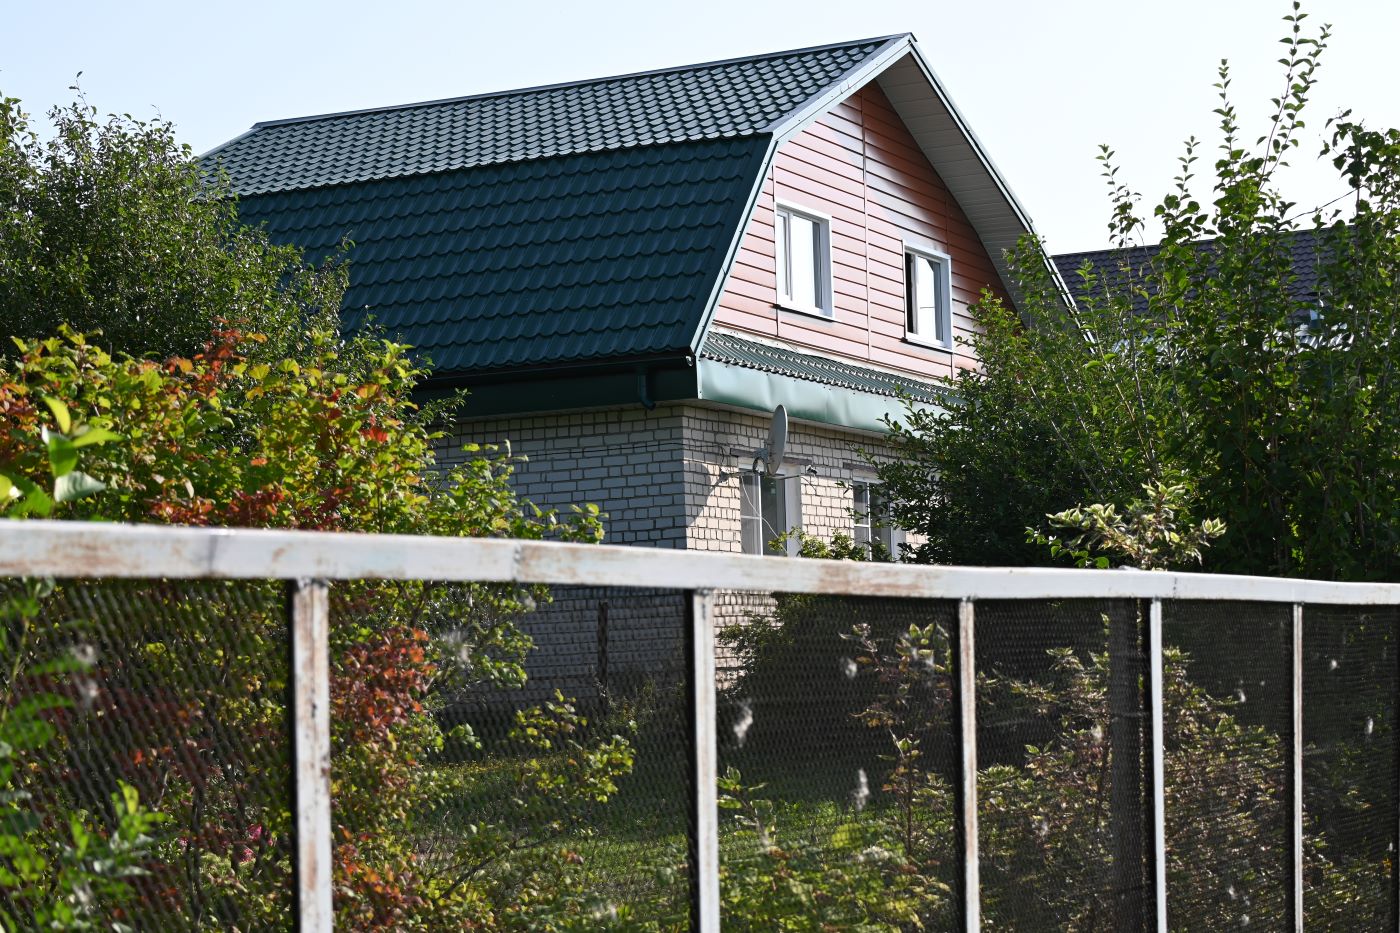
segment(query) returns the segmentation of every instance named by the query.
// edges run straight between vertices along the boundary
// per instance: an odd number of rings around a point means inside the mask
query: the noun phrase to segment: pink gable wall
[[[953,329],[960,339],[974,328],[965,308],[986,287],[1005,295],[991,262],[972,227],[877,85],[871,83],[833,108],[778,150],[715,315],[716,325],[775,339],[800,347],[926,376],[948,376],[954,367],[975,366],[967,347],[957,343],[954,353],[905,342],[903,243],[912,236],[952,256]],[[813,209],[832,218],[832,276],[835,312],[832,321],[777,307],[773,227],[774,199]]]

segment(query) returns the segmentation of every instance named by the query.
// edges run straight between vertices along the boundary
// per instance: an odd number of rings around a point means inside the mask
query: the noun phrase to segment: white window
[[[744,473],[741,478],[742,551],[747,554],[772,555],[785,552],[774,550],[768,545],[777,537],[801,525],[799,478],[783,478],[754,473]],[[789,540],[785,550],[788,555],[796,555],[799,545],[795,540]]]
[[[906,319],[907,336],[913,341],[946,348],[952,348],[950,257],[936,252],[910,249],[905,253]]]
[[[899,557],[898,547],[903,539],[902,533],[894,527],[890,518],[888,505],[878,484],[863,482],[851,483],[853,492],[853,538],[856,543],[872,550],[876,541],[891,560]]]
[[[819,215],[780,205],[775,212],[775,229],[778,300],[780,304],[793,309],[829,316],[832,312],[830,273],[830,221]]]

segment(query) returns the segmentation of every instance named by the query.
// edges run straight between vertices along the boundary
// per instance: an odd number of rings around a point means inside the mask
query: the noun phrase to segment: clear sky
[[[1269,99],[1280,91],[1279,39],[1289,4],[1280,0],[999,0],[951,3],[940,0],[809,0],[805,3],[722,0],[680,4],[629,0],[448,2],[342,0],[336,3],[254,0],[235,3],[0,1],[0,93],[21,99],[32,113],[68,99],[77,72],[89,100],[103,111],[165,116],[197,152],[205,151],[261,120],[501,90],[910,31],[1055,253],[1106,247],[1107,203],[1095,156],[1100,141],[1116,147],[1126,182],[1153,198],[1169,186],[1182,140],[1193,134],[1213,145],[1214,68],[1229,57],[1250,138],[1262,131]],[[1400,126],[1400,91],[1395,48],[1400,36],[1400,0],[1310,0],[1308,24],[1333,23],[1334,31],[1315,96],[1308,138],[1285,190],[1304,208],[1334,199],[1344,187],[1314,159],[1325,119],[1346,106],[1373,125]]]

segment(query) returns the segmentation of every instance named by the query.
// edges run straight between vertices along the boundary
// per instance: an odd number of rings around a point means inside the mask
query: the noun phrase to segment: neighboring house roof
[[[1053,262],[1076,302],[1090,296],[1090,290],[1081,272],[1087,262],[1095,281],[1094,291],[1101,293],[1111,289],[1120,289],[1148,269],[1160,250],[1160,245],[1145,246],[1054,255]],[[1319,238],[1314,230],[1306,229],[1291,232],[1289,245],[1294,280],[1292,284],[1293,296],[1306,304],[1316,303],[1318,292],[1319,267],[1324,258]],[[1134,311],[1147,311],[1147,297],[1136,293],[1133,298]],[[1206,239],[1196,244],[1204,253],[1214,251],[1214,239]]]
[[[1002,253],[1030,224],[908,36],[901,35],[570,84],[264,123],[202,157],[227,172],[246,222],[265,225],[274,241],[300,244],[315,259],[330,253],[343,238],[353,241],[345,323],[353,329],[371,318],[388,333],[426,352],[439,379],[486,378],[504,372],[669,361],[691,366],[702,345],[721,289],[777,145],[845,96],[876,79],[980,235],[1005,281]]]

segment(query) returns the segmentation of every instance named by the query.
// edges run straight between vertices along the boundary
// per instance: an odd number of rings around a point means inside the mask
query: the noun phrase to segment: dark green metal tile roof
[[[229,173],[235,192],[246,195],[343,184],[641,146],[742,136],[765,132],[829,88],[899,36],[568,84],[353,112],[262,123],[203,157],[206,163],[219,163]]]
[[[563,365],[688,352],[730,245],[747,219],[747,206],[767,152],[768,136],[755,136],[596,152],[447,172],[245,197],[238,206],[245,222],[264,225],[273,241],[299,244],[314,258],[331,251],[342,238],[353,240],[345,321],[352,330],[370,316],[389,333],[429,355],[439,375],[527,366]]]
[[[707,336],[700,356],[719,362],[889,397],[907,396],[917,401],[936,404],[948,398],[948,390],[936,384],[883,372],[828,358],[811,355],[742,338],[730,333],[711,331]]]

